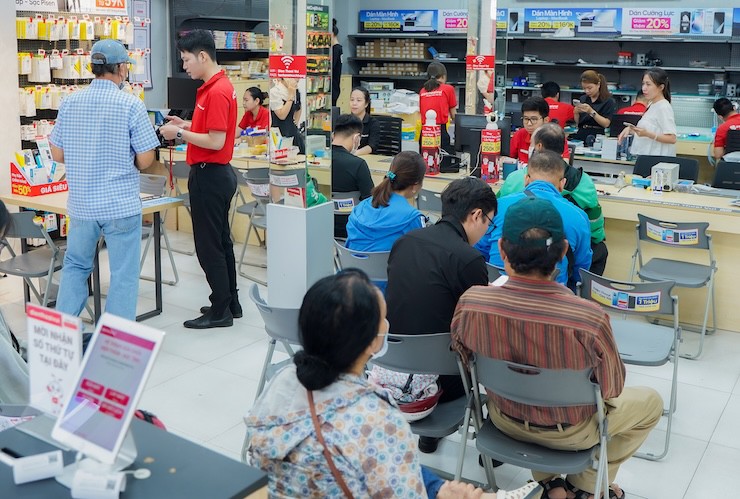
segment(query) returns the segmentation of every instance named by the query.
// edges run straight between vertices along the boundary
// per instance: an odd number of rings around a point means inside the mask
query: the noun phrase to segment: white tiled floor
[[[242,417],[253,403],[267,342],[259,314],[248,298],[249,281],[240,277],[241,301],[246,315],[231,328],[199,331],[184,329],[182,321],[198,316],[198,307],[207,304],[208,287],[195,257],[175,254],[181,281],[176,287],[164,286],[164,314],[147,321],[148,325],[165,330],[167,337],[139,406],[158,414],[170,431],[238,460],[244,434]],[[715,498],[729,496],[736,490],[733,477],[740,467],[740,431],[735,429],[740,418],[740,333],[719,332],[706,340],[704,356],[698,361],[681,360],[679,366],[679,392],[669,455],[658,463],[634,458],[622,465],[617,481],[633,499]],[[0,278],[0,301],[3,313],[17,336],[25,338],[25,323],[20,280],[13,277]],[[657,368],[628,368],[627,384],[652,386],[667,397],[670,383],[671,366]],[[437,453],[423,456],[423,462],[436,468],[453,472],[456,462],[458,439],[453,437],[442,442]],[[521,485],[531,477],[529,471],[503,464],[496,473],[499,486],[506,488]],[[486,481],[483,471],[477,464],[477,452],[469,445],[463,476],[482,482]],[[154,298],[153,283],[141,281],[139,310],[153,307]],[[664,420],[646,442],[646,448],[659,449],[665,435]],[[171,233],[174,247],[190,246],[187,235]],[[685,333],[685,345],[692,349],[696,344],[697,334]],[[169,263],[164,259],[165,275],[169,275]],[[278,361],[286,355],[278,353]]]

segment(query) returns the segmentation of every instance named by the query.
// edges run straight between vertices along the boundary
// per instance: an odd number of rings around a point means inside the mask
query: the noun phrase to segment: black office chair
[[[675,163],[679,164],[679,178],[689,180],[698,181],[699,169],[699,165],[698,160],[689,158],[679,157],[640,155],[637,159],[632,173],[647,178],[651,176],[651,170],[653,166],[661,162],[670,163]]]
[[[732,129],[728,131],[726,141],[725,150],[725,154],[733,152],[740,151],[740,130]]]
[[[715,173],[711,186],[717,188],[740,190],[740,162],[729,162],[720,160],[717,164]]]
[[[401,152],[401,136],[403,120],[401,118],[385,116],[373,116],[379,124],[380,132],[379,148],[373,153],[383,155],[394,156]]]

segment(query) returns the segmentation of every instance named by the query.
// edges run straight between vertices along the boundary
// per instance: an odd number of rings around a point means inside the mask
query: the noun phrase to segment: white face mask
[[[389,325],[388,319],[384,319],[386,326],[386,332],[383,336],[383,344],[380,349],[380,350],[374,353],[371,358],[375,359],[379,358],[383,356],[387,353],[388,347]]]

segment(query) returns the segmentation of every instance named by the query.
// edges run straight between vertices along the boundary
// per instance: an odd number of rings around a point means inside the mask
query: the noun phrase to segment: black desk
[[[135,418],[131,425],[138,452],[137,458],[131,469],[143,467],[151,470],[152,474],[148,479],[138,480],[129,475],[127,479],[126,491],[121,494],[121,498],[153,499],[178,498],[216,499],[243,498],[267,486],[267,477],[261,470],[253,468],[181,438]],[[0,498],[17,499],[33,498],[48,499],[71,497],[70,490],[60,484],[54,478],[16,486],[13,481],[12,468],[0,463]],[[0,433],[0,447],[7,447],[25,456],[55,450],[52,446],[14,429],[9,429]],[[64,452],[65,465],[74,461],[74,452]],[[153,458],[153,462],[145,464],[145,458]]]

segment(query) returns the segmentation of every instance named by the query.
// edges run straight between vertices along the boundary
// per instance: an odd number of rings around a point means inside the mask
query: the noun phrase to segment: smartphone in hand
[[[573,105],[576,106],[580,105],[581,103],[579,99],[573,99],[572,102]]]

